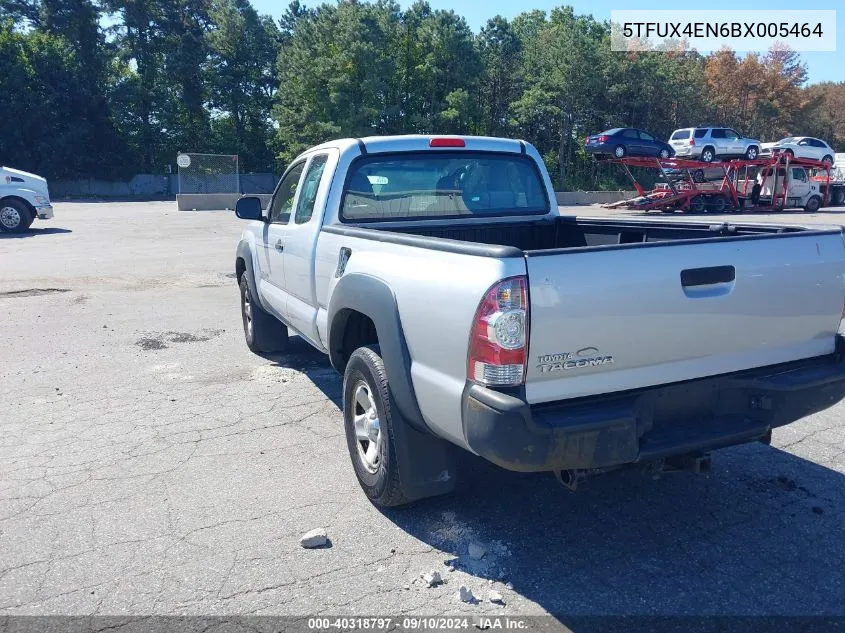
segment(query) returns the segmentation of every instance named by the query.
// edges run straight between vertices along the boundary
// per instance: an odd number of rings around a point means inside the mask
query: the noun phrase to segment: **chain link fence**
[[[186,194],[231,193],[241,193],[238,155],[192,154],[182,153],[177,156],[179,193]]]

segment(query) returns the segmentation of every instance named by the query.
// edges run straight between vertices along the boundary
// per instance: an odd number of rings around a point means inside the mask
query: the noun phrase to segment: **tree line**
[[[413,133],[454,133],[520,137],[535,144],[543,156],[558,189],[617,187],[619,174],[599,166],[582,152],[585,135],[616,126],[639,126],[664,139],[677,127],[712,124],[728,125],[749,136],[771,141],[793,133],[818,136],[845,152],[845,82],[807,85],[807,69],[795,52],[782,49],[741,57],[727,49],[708,55],[686,50],[619,53],[610,51],[610,24],[566,7],[525,12],[510,20],[496,16],[476,34],[455,11],[434,10],[422,0],[403,11],[393,0],[345,0],[310,8],[294,0],[279,20],[257,13],[248,0],[0,0],[0,162],[55,178],[121,178],[137,173],[164,173],[178,152],[238,153],[243,171],[276,171],[305,147],[336,137]]]

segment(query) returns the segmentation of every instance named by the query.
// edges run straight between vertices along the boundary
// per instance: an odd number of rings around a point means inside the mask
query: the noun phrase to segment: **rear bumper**
[[[38,219],[51,219],[54,217],[53,206],[48,204],[49,205],[44,205],[36,206],[35,208]]]
[[[845,364],[842,353],[826,357],[621,394],[571,402],[567,401],[531,406],[518,398],[475,385],[469,385],[464,393],[462,412],[463,431],[468,445],[477,454],[506,469],[523,472],[576,469],[605,468],[749,442],[765,438],[772,428],[782,426],[829,407],[845,398]]]
[[[682,146],[680,147],[673,147],[675,153],[675,157],[696,157],[700,156],[701,150],[703,148],[696,146]]]

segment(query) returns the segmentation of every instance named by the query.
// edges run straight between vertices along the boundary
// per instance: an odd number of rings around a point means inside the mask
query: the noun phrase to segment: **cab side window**
[[[326,154],[322,154],[312,158],[303,181],[294,219],[296,224],[303,224],[309,222],[313,214],[317,194],[322,177],[328,158]]]
[[[806,171],[802,168],[792,168],[792,179],[798,181],[806,182],[807,180]]]
[[[305,161],[301,161],[290,168],[283,178],[279,185],[273,198],[272,204],[269,215],[269,221],[275,223],[288,223],[292,212],[300,178],[304,169]]]

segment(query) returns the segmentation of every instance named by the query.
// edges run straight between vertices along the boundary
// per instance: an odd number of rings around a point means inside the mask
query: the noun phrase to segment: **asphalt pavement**
[[[748,445],[715,452],[710,474],[677,473],[655,480],[640,471],[620,471],[590,479],[572,494],[550,476],[508,473],[469,455],[461,459],[458,489],[453,495],[390,511],[373,508],[358,487],[347,453],[339,404],[341,382],[324,357],[297,338],[286,355],[263,357],[250,353],[243,342],[233,260],[241,223],[229,212],[177,212],[174,203],[57,203],[53,221],[36,221],[32,233],[0,237],[0,615],[317,614],[554,614],[563,621],[585,615],[845,615],[845,408],[843,404],[774,432],[773,446]],[[845,224],[845,213],[783,214],[777,221]],[[304,550],[298,537],[317,526],[327,528],[330,547]],[[479,561],[467,556],[470,542],[485,543],[489,552]],[[437,569],[446,583],[428,588],[419,575]],[[468,605],[455,598],[462,583],[480,600]],[[572,211],[584,215],[606,214],[606,210],[580,207]],[[488,602],[489,591],[502,593],[504,606]],[[744,216],[743,221],[768,221],[773,216]]]

